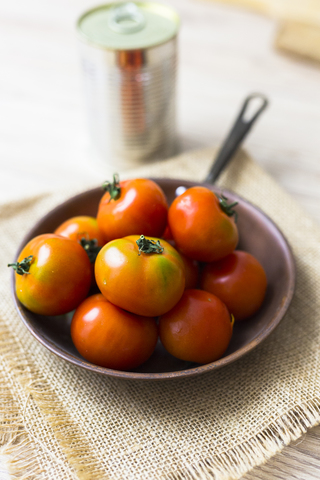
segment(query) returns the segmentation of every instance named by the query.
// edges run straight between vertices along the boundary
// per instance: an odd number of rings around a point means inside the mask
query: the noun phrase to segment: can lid
[[[166,42],[175,36],[177,33],[180,23],[178,14],[170,7],[160,4],[152,2],[123,2],[119,3],[112,3],[100,6],[88,11],[81,16],[77,24],[78,31],[82,39],[87,42],[104,48],[115,50],[129,50],[147,48],[155,46]]]

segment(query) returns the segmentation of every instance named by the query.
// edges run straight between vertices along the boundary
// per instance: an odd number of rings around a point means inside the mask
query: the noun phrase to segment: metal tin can
[[[102,5],[83,14],[78,21],[78,30],[80,38],[82,64],[84,79],[89,127],[93,143],[100,154],[109,164],[124,167],[131,167],[144,162],[168,157],[176,152],[176,84],[177,62],[177,35],[180,21],[177,13],[169,7],[154,2],[131,2],[129,3],[114,3]]]

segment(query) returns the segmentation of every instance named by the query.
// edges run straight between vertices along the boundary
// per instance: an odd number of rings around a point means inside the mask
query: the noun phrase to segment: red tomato
[[[223,302],[213,294],[200,290],[191,289],[185,291],[181,299],[172,310],[171,310],[159,318],[159,328],[160,340],[167,351],[174,356],[182,360],[195,362],[203,364],[209,363],[221,358],[230,343],[233,327],[233,322],[227,308]]]
[[[245,319],[253,315],[260,308],[265,296],[267,285],[267,278],[264,269],[257,259],[247,252],[241,251],[235,251],[226,257],[216,262],[207,264],[202,271],[201,280],[201,288],[214,294],[220,298],[227,306],[229,310],[234,316],[236,321]]]
[[[53,234],[43,234],[32,239],[23,249],[18,258],[18,264],[10,264],[16,271],[16,294],[21,303],[32,312],[44,315],[58,315],[66,313],[77,307],[87,295],[91,284],[92,274],[91,266],[88,256],[80,245],[72,240]]]
[[[123,181],[118,184],[116,177],[114,183],[108,186],[109,190],[103,195],[98,208],[97,220],[100,229],[103,233],[107,241],[126,236],[136,234],[157,237],[161,237],[166,227],[168,206],[165,195],[161,188],[153,181],[148,179],[136,179]]]
[[[214,261],[224,257],[233,251],[238,243],[238,230],[232,215],[234,204],[226,207],[226,199],[219,200],[213,192],[207,188],[199,186],[190,188],[174,200],[169,209],[168,216],[168,223],[178,250],[187,256],[196,260],[205,262]]]
[[[185,280],[184,265],[179,253],[166,241],[153,238],[143,239],[155,247],[155,253],[145,253],[140,251],[137,242],[141,241],[140,236],[130,236],[111,241],[100,250],[95,263],[95,276],[97,284],[102,294],[112,303],[124,309],[139,315],[152,316],[157,316],[171,309],[179,300],[184,290]],[[159,253],[156,253],[157,248]]]
[[[137,367],[146,361],[154,351],[157,342],[158,332],[156,323],[153,318],[139,316],[125,311],[109,302],[103,295],[98,294],[87,298],[79,305],[74,314],[71,325],[71,337],[76,348],[85,359],[99,366],[120,370],[130,370]]]
[[[54,233],[71,239],[76,241],[80,241],[83,237],[87,240],[91,240],[96,239],[99,246],[102,246],[106,243],[103,235],[98,226],[97,219],[93,217],[89,216],[77,216],[69,219],[64,222],[56,229]]]

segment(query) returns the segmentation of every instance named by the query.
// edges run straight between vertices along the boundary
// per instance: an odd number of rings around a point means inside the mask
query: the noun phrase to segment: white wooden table
[[[244,144],[252,156],[320,223],[320,66],[301,62],[275,52],[272,45],[276,26],[274,21],[246,11],[200,0],[172,0],[167,3],[175,7],[181,15],[182,23],[179,41],[178,125],[182,151],[221,144],[245,96],[254,91],[264,92],[270,100],[270,104]],[[86,181],[100,185],[109,169],[92,160],[92,152],[86,126],[75,27],[76,18],[89,7],[97,5],[95,0],[0,0],[0,58],[1,62],[0,93],[0,203],[40,191],[64,188]],[[244,479],[320,479],[320,427],[316,427],[294,445],[285,448],[283,452],[246,475]]]

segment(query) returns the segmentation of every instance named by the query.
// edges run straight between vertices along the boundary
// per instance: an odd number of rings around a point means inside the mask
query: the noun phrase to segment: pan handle
[[[214,183],[217,179],[223,170],[232,158],[244,139],[259,116],[268,105],[268,99],[263,94],[253,93],[246,98],[239,114],[228,136],[224,142],[209,172],[204,181],[208,183]],[[258,99],[260,100],[260,106],[248,120],[247,117],[248,110],[253,106],[251,104]]]

